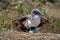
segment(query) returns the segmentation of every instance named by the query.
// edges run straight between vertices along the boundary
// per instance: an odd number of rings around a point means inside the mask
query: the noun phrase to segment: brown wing
[[[36,27],[41,27],[42,25],[47,23],[48,22],[50,21],[46,18],[48,17],[43,16],[42,18],[41,16],[41,21],[39,25]]]
[[[25,20],[29,18],[25,16],[14,20],[13,21],[12,23],[14,24],[14,28],[18,30],[19,31],[24,31],[24,32],[28,31],[27,27],[23,24],[25,22],[23,21],[27,21]]]

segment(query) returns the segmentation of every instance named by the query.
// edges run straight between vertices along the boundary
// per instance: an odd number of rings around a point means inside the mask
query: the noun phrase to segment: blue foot
[[[29,33],[37,33],[39,31],[35,29],[34,30],[30,30]]]

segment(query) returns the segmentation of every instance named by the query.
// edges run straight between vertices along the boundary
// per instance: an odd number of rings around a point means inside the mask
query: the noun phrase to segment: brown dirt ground
[[[60,34],[47,33],[27,33],[14,31],[0,31],[0,40],[60,40]]]

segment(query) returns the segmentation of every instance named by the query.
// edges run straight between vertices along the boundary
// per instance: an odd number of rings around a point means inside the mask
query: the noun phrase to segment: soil
[[[23,32],[11,31],[0,31],[0,40],[60,40],[60,34],[47,33],[27,33]]]

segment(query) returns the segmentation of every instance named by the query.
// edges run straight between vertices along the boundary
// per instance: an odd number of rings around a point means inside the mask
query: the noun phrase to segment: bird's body
[[[25,25],[29,25],[27,26],[31,27],[29,26],[36,27],[40,24],[40,16],[35,15],[34,17],[31,17],[28,19],[26,21],[27,24]]]
[[[42,15],[38,9],[34,9],[34,11],[33,9],[27,20],[26,21],[27,25],[30,29],[29,32],[34,33],[32,32],[37,32],[37,30],[35,29],[41,22],[41,15]],[[34,29],[32,31],[31,28],[34,27]]]
[[[40,16],[34,15],[36,16],[32,17],[31,22],[33,27],[37,27],[40,23]]]

